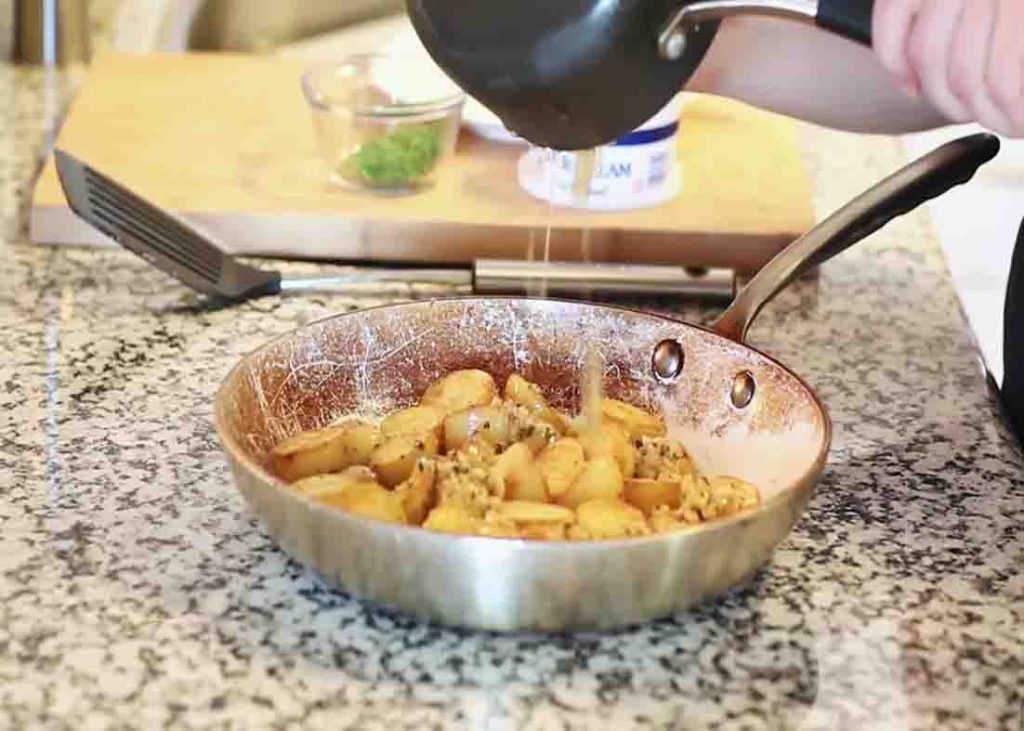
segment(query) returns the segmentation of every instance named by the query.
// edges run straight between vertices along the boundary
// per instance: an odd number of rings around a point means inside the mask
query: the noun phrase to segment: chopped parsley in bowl
[[[414,190],[430,184],[443,161],[454,153],[465,96],[437,69],[423,69],[394,57],[367,55],[353,57],[341,63],[321,64],[310,69],[303,77],[303,88],[312,109],[319,144],[333,182],[351,187],[396,192]]]

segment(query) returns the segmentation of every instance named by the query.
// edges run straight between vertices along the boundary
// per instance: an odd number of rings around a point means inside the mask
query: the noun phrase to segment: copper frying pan
[[[430,301],[390,306],[337,316],[300,328],[247,355],[227,376],[216,397],[215,422],[238,486],[247,502],[286,551],[354,594],[446,624],[505,631],[609,628],[666,616],[735,585],[763,565],[799,517],[825,464],[832,434],[828,413],[811,388],[779,362],[743,343],[748,328],[764,305],[809,267],[833,257],[899,215],[967,180],[999,150],[997,138],[980,134],[945,145],[876,186],[790,246],[753,279],[710,330],[660,316],[606,306],[550,300],[483,298]],[[765,500],[757,511],[678,533],[635,539],[572,543],[457,536],[359,518],[313,502],[287,488],[264,468],[266,453],[277,441],[300,430],[319,427],[352,412],[373,416],[414,402],[432,380],[456,368],[488,369],[499,382],[515,371],[540,384],[563,409],[577,405],[586,341],[597,343],[605,362],[605,388],[613,397],[656,405],[665,413],[671,432],[683,439],[702,472],[736,475],[758,484]]]

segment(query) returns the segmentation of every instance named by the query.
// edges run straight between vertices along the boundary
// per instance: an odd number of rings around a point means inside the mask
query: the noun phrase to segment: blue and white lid
[[[533,197],[564,207],[583,208],[598,210],[622,210],[649,207],[661,204],[675,197],[681,190],[682,172],[677,155],[677,139],[682,108],[682,95],[678,95],[658,113],[635,131],[596,151],[592,177],[588,183],[579,178],[582,164],[580,154],[532,148],[519,159],[518,172],[519,185]]]

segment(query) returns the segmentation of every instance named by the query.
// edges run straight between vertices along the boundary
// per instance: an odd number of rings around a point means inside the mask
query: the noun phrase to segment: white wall
[[[999,157],[982,169],[971,183],[946,195],[930,204],[932,219],[943,248],[966,315],[971,325],[988,368],[998,383],[1002,382],[1003,311],[1010,261],[1018,230],[1024,217],[1024,141],[1004,141]],[[916,157],[947,140],[981,130],[969,125],[908,136],[904,139],[908,155]]]

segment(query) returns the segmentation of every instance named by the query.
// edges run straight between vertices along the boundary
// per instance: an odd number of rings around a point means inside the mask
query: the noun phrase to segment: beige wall
[[[268,50],[277,45],[398,10],[404,5],[401,0],[208,0],[200,15],[199,31],[192,38],[201,47],[226,48],[250,51]],[[78,2],[88,2],[94,52],[114,48],[127,51],[142,51],[163,48],[173,50],[185,43],[183,31],[195,8],[203,5],[203,0],[71,0]],[[10,59],[12,52],[14,0],[0,0],[0,60]]]
[[[197,25],[199,32],[192,37],[198,47],[203,48],[263,51],[313,35],[330,31],[398,10],[403,6],[402,0],[339,0],[312,2],[308,0],[209,0],[200,15]]]
[[[91,40],[95,49],[100,50],[111,46],[118,9],[124,1],[143,4],[155,2],[152,0],[75,0],[88,3],[91,31]],[[14,0],[0,0],[0,60],[9,60],[13,54],[13,30]],[[162,5],[161,0],[155,0],[157,6]]]
[[[9,60],[13,54],[13,0],[0,0],[0,61]]]

